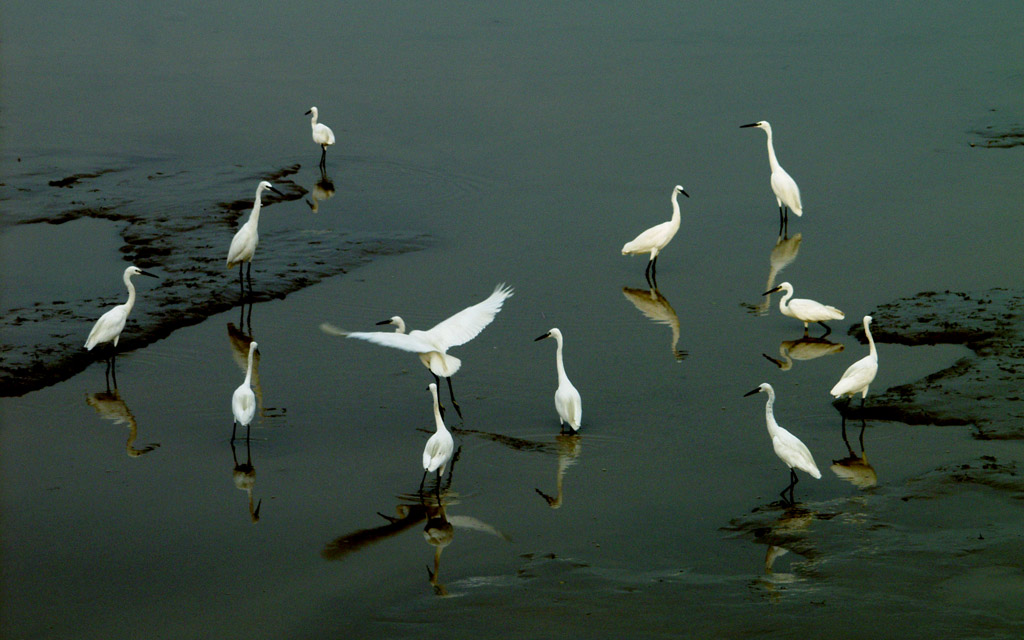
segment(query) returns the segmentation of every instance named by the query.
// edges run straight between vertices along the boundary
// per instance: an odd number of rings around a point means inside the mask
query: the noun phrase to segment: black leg
[[[423,494],[422,493],[425,482],[426,476],[427,478],[427,470],[425,469],[423,474],[419,488],[419,493]]]
[[[657,289],[656,270],[657,256],[651,260],[651,283],[653,288]]]
[[[819,324],[825,328],[825,333],[821,336],[819,337],[823,338],[827,336],[831,333],[831,328],[826,324],[822,321],[819,321]]]
[[[245,298],[244,278],[243,271],[243,263],[239,262],[239,275],[240,291],[240,295],[243,305]]]
[[[651,288],[655,288],[651,281],[650,270],[651,272],[651,267],[653,260],[649,260],[648,264],[646,265],[645,272],[645,278],[648,284]]]
[[[866,422],[862,415],[862,427],[859,436],[859,442],[861,450],[861,456],[863,458],[865,449],[864,446],[864,434],[866,427]]]
[[[784,232],[785,226],[785,221],[784,208],[780,205],[779,209],[780,219],[779,217],[780,224],[779,231],[779,235],[782,236]]]
[[[111,347],[111,353],[109,363],[110,373],[113,384],[114,391],[118,389],[118,385],[116,377],[116,347]]]
[[[452,386],[451,377],[446,378],[450,394],[451,401],[453,405],[456,410],[459,417],[461,419],[463,418],[460,407],[455,398]]]
[[[248,265],[246,269],[250,299],[253,291],[251,274],[251,260],[246,264]]]
[[[234,421],[233,422],[232,434],[230,442],[232,444],[232,448],[236,437],[236,429],[237,423],[238,422]]]
[[[322,154],[320,162],[320,167],[323,173],[325,171],[326,153],[326,146],[322,146]]]

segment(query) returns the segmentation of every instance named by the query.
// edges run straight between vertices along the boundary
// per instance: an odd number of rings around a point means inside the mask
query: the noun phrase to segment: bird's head
[[[741,125],[740,128],[751,128],[749,127],[759,128],[770,132],[770,124],[766,121],[759,121],[749,124]]]
[[[553,328],[542,335],[537,337],[534,341],[539,341],[543,339],[551,337],[552,338],[561,337],[561,331],[557,328]]]
[[[750,396],[760,392],[764,392],[766,393],[770,392],[772,388],[770,384],[766,383],[762,383],[756,388],[744,394],[744,397]]]
[[[311,115],[315,117],[319,114],[318,113],[317,107],[313,106],[306,113],[305,111],[305,115]]]
[[[674,189],[674,194],[681,194],[689,198],[689,194],[685,191],[684,187],[680,185],[676,185]]]

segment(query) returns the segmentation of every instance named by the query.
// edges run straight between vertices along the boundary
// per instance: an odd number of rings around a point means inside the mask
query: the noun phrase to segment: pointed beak
[[[689,198],[690,197],[688,193],[684,190],[681,190],[682,195],[683,195]]]
[[[548,332],[534,339],[534,341],[539,341],[543,339],[547,338],[550,336],[550,332]]]
[[[783,362],[768,355],[763,353],[762,356],[777,366],[781,368],[783,366]],[[749,395],[751,394],[747,394],[745,395]]]
[[[284,194],[275,188],[276,187],[271,186],[269,189],[275,193],[282,197],[284,197]]]
[[[745,393],[743,397],[747,397],[755,394],[760,392],[761,391],[760,387],[758,387],[746,393]]]
[[[777,292],[781,290],[781,286],[777,286],[777,287],[763,293],[762,295],[768,295]]]
[[[753,123],[749,124],[742,125],[738,128],[742,128],[757,127],[758,125],[758,123]]]
[[[140,275],[156,278],[159,279],[159,277],[155,274],[140,270],[139,276]]]
[[[382,325],[387,325],[392,323],[393,322],[390,319],[384,320],[374,323],[379,326]]]
[[[313,110],[309,110],[303,115],[311,115],[312,111]]]

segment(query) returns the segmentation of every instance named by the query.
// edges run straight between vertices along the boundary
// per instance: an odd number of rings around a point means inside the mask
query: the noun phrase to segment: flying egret
[[[782,235],[784,227],[788,229],[788,210],[792,210],[797,216],[802,216],[802,207],[799,189],[794,179],[780,166],[775,153],[772,140],[772,130],[768,121],[760,121],[754,123],[743,125],[739,128],[755,127],[762,129],[767,133],[767,144],[771,173],[770,181],[771,187],[777,199],[780,215],[780,230],[778,234]]]
[[[397,328],[395,332],[349,332],[324,322],[319,327],[326,333],[364,340],[380,345],[417,353],[425,367],[429,368],[439,386],[441,376],[447,380],[452,402],[461,418],[461,410],[454,397],[451,378],[460,368],[461,360],[446,353],[449,348],[463,344],[474,338],[490,323],[501,309],[504,301],[513,294],[513,290],[502,283],[496,287],[491,295],[482,302],[466,308],[427,330],[415,330],[405,334],[406,325],[402,318],[398,316],[378,322],[377,325],[394,324]]]
[[[135,303],[136,297],[136,290],[131,280],[132,276],[141,275],[157,278],[154,274],[146,272],[132,265],[127,267],[123,273],[123,281],[128,291],[128,300],[123,304],[115,306],[106,312],[97,320],[84,343],[84,347],[90,351],[98,345],[107,342],[112,342],[112,347],[107,366],[107,373],[111,372],[119,338],[126,324],[127,319]],[[114,378],[116,388],[116,372]]]
[[[538,341],[547,338],[554,338],[557,344],[556,353],[556,366],[558,378],[558,386],[554,395],[555,407],[560,419],[560,425],[563,429],[566,422],[574,432],[579,430],[581,426],[582,408],[582,402],[580,394],[570,381],[565,371],[563,360],[563,335],[557,327],[534,339]]]
[[[249,347],[247,369],[244,382],[236,388],[232,396],[232,410],[234,418],[231,442],[235,441],[235,429],[239,423],[247,428],[247,439],[248,441],[250,424],[256,412],[256,400],[255,395],[251,387],[251,383],[253,371],[254,355],[258,347],[257,342],[253,341]]]
[[[793,490],[798,480],[794,468],[804,471],[816,479],[820,479],[821,474],[814,461],[812,454],[803,442],[776,422],[773,412],[773,405],[775,398],[775,391],[769,383],[763,383],[756,388],[746,393],[744,397],[760,392],[767,393],[768,397],[765,410],[767,428],[776,454],[790,469],[790,484],[779,494],[785,502],[787,490],[789,494],[788,503],[793,504]]]
[[[786,292],[779,302],[779,309],[782,314],[803,321],[805,330],[804,335],[808,335],[808,322],[816,322],[822,325],[826,330],[822,337],[827,336],[832,330],[825,324],[825,320],[841,320],[845,318],[845,314],[837,308],[807,299],[791,299],[795,288],[788,282],[784,282],[766,292],[762,295],[769,295],[781,290]]]
[[[261,199],[262,192],[268,189],[283,196],[281,192],[272,186],[270,182],[264,180],[260,182],[256,190],[254,204],[249,219],[241,226],[232,239],[226,260],[227,268],[232,268],[236,263],[239,267],[240,284],[242,280],[242,263],[248,263],[247,271],[251,291],[251,262],[258,243],[258,226],[259,216],[262,204]]]
[[[311,120],[312,138],[314,142],[322,147],[322,154],[319,167],[323,173],[325,170],[326,151],[327,147],[335,143],[335,136],[332,130],[326,125],[322,123],[318,123],[318,111],[317,107],[313,106],[304,115],[311,115]]]
[[[671,196],[671,200],[673,207],[673,214],[669,221],[654,226],[646,230],[622,247],[622,255],[638,255],[646,253],[650,254],[649,262],[645,270],[645,276],[648,283],[656,289],[656,263],[659,253],[672,239],[679,229],[681,221],[680,209],[677,198],[680,193],[689,198],[689,196],[681,185],[676,185]]]
[[[856,393],[862,393],[862,407],[870,385],[875,378],[878,370],[878,360],[876,348],[869,326],[872,321],[872,316],[864,316],[863,325],[869,344],[869,354],[849,366],[835,386],[831,389],[830,394],[837,399],[845,395],[851,400]]]
[[[423,480],[421,480],[421,489],[428,473],[437,472],[438,490],[447,465],[452,457],[454,449],[454,441],[450,432],[446,428],[440,410],[437,388],[436,383],[429,383],[428,388],[432,397],[436,431],[428,440],[423,451],[422,460],[424,471]]]

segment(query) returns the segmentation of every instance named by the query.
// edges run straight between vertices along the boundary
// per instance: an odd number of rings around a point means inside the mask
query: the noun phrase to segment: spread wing
[[[431,340],[444,351],[448,348],[466,343],[478,335],[486,326],[492,322],[495,316],[501,309],[504,301],[513,294],[513,290],[502,283],[497,286],[492,294],[485,300],[475,305],[468,307],[439,323],[424,333],[429,334]],[[349,337],[355,337],[354,333]]]
[[[422,337],[421,332],[415,332],[411,334],[404,334],[392,332],[349,332],[345,337],[363,340],[376,344],[416,353],[424,353],[435,351],[436,347]]]

